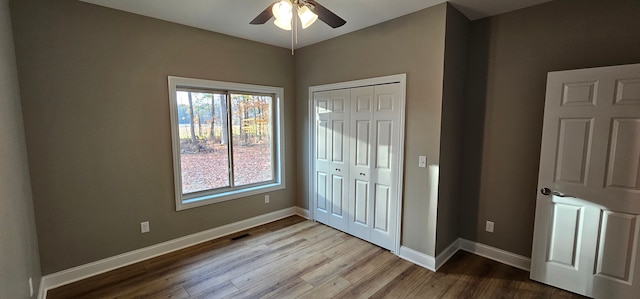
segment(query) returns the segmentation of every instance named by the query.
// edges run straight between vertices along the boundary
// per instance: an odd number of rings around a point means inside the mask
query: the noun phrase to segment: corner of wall
[[[2,166],[0,170],[0,251],[3,255],[0,264],[0,298],[30,298],[29,288],[32,288],[33,296],[37,292],[41,275],[39,254],[30,177],[27,154],[17,70],[12,25],[8,0],[0,0],[0,107],[0,159]]]
[[[442,121],[440,150],[441,154],[440,161],[440,182],[438,198],[437,233],[436,254],[445,251],[447,247],[459,237],[458,218],[460,191],[462,184],[462,158],[464,119],[463,115],[466,92],[467,62],[467,44],[470,21],[451,4],[447,4],[445,36],[445,44],[442,109]]]

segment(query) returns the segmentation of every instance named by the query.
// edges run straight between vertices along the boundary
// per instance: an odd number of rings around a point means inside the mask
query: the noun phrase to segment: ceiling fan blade
[[[255,24],[253,25],[260,24],[265,24],[268,20],[272,18],[273,16],[272,7],[278,2],[275,2],[269,6],[251,21],[250,24]]]
[[[325,23],[333,28],[337,28],[347,23],[346,21],[315,1],[313,0],[308,0],[306,1],[314,6],[313,12],[318,15],[318,18]]]

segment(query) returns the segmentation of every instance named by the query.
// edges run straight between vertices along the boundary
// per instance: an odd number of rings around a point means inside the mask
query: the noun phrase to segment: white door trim
[[[392,75],[352,81],[310,86],[308,96],[308,143],[309,149],[308,153],[309,173],[309,177],[308,188],[309,186],[308,199],[309,215],[310,219],[314,219],[314,214],[315,208],[313,199],[315,187],[314,177],[315,169],[315,156],[314,139],[315,135],[314,128],[315,118],[313,96],[314,92],[342,89],[394,83],[400,83],[401,87],[400,128],[399,161],[398,170],[398,201],[396,221],[396,231],[394,245],[394,253],[397,255],[400,251],[400,242],[402,218],[404,159],[405,129],[405,114],[406,92],[406,74]]]

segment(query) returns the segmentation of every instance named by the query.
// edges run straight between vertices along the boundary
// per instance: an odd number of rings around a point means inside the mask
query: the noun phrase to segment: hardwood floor
[[[435,273],[401,259],[389,252],[371,244],[323,225],[294,216],[132,265],[48,291],[48,299],[65,298],[581,298],[580,296],[528,280],[528,272],[464,252],[458,252],[439,271]]]

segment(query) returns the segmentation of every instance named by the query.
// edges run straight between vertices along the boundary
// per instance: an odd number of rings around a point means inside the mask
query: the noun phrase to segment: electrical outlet
[[[149,221],[145,221],[140,223],[141,233],[146,233],[150,231],[150,226]]]
[[[270,203],[270,199],[269,195],[265,195],[264,199],[265,203],[266,204]]]
[[[486,231],[492,233],[494,232],[494,222],[490,221],[486,221]]]
[[[30,297],[33,297],[34,293],[34,291],[32,277],[29,277],[28,284],[29,282]]]

